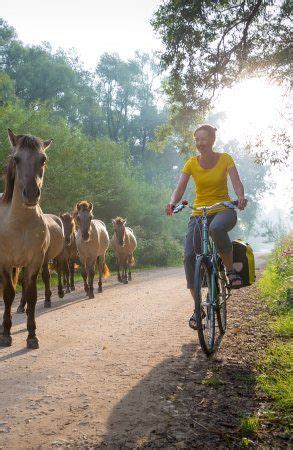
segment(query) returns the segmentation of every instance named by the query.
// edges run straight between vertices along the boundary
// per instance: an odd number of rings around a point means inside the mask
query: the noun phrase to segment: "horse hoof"
[[[70,288],[66,288],[66,293],[70,293],[71,292]]]
[[[45,300],[44,303],[44,308],[50,308],[51,306],[51,300]]]
[[[63,290],[62,291],[58,291],[58,296],[59,298],[63,298],[65,294]]]
[[[128,280],[123,280],[123,284],[128,284]]]
[[[91,299],[95,298],[95,295],[92,293],[89,294],[89,299]]]
[[[75,291],[75,286],[72,286],[70,287],[71,291]]]
[[[11,346],[12,342],[12,338],[11,336],[7,336],[1,335],[0,338],[0,346],[7,347]]]
[[[24,306],[20,305],[19,305],[17,309],[17,313],[20,313],[18,314],[23,313],[25,312],[25,310]]]
[[[37,337],[33,337],[35,338],[27,338],[27,348],[30,349],[38,349],[39,347],[39,345]]]

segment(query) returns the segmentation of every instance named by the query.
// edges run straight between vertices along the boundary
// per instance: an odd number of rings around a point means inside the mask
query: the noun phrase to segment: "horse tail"
[[[135,263],[135,259],[133,255],[133,253],[129,259],[129,263],[132,267]]]
[[[110,276],[110,271],[106,263],[104,263],[102,275],[105,279],[106,278]]]

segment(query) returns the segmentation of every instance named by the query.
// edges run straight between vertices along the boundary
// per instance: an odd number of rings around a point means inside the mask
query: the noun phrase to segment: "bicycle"
[[[178,213],[187,207],[195,211],[201,211],[202,245],[202,253],[196,255],[194,290],[195,311],[197,328],[200,345],[204,353],[209,357],[215,350],[215,315],[217,319],[219,331],[221,336],[225,333],[227,326],[227,307],[226,303],[231,294],[229,284],[226,275],[224,265],[216,250],[215,245],[208,232],[207,211],[211,211],[217,207],[222,206],[233,209],[237,207],[239,201],[230,201],[219,202],[213,205],[194,208],[185,200],[173,209],[174,214]]]

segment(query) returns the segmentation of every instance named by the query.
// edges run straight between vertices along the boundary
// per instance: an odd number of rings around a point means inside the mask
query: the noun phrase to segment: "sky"
[[[33,0],[1,0],[1,9],[0,16],[16,29],[19,39],[26,44],[39,44],[44,41],[49,41],[54,50],[60,47],[64,49],[75,48],[88,69],[92,69],[96,66],[99,56],[105,52],[116,52],[124,59],[132,57],[136,49],[148,52],[159,49],[161,45],[149,22],[154,10],[163,2],[158,0]]]

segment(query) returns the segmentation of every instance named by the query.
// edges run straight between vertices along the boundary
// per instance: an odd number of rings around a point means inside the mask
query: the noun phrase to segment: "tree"
[[[172,103],[171,122],[179,134],[199,117],[204,117],[210,108],[214,97],[223,87],[231,86],[243,77],[253,74],[265,74],[280,82],[289,84],[290,76],[290,14],[292,9],[290,0],[238,0],[198,0],[194,1],[178,0],[169,0],[160,5],[151,23],[161,37],[165,48],[161,55],[162,66],[171,73],[165,89]],[[183,136],[186,142],[191,136]]]

